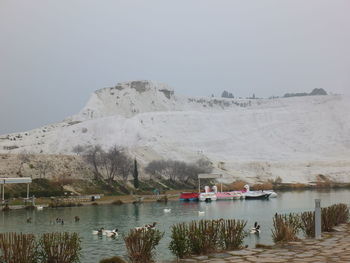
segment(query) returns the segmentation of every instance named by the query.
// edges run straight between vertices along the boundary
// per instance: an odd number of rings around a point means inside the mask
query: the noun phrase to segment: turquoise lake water
[[[266,244],[272,244],[271,234],[272,218],[275,213],[284,213],[314,210],[314,199],[320,198],[322,207],[337,203],[350,203],[350,190],[333,190],[331,191],[316,191],[284,192],[278,193],[278,197],[270,200],[244,200],[218,201],[209,203],[195,202],[185,202],[173,201],[166,204],[160,203],[146,203],[137,205],[125,204],[120,206],[110,205],[88,206],[68,208],[48,209],[41,211],[35,211],[17,210],[6,213],[0,212],[0,232],[41,233],[59,231],[77,232],[82,238],[82,263],[97,263],[103,258],[117,255],[121,256],[125,255],[124,243],[121,235],[127,232],[130,228],[156,222],[159,230],[164,231],[165,235],[157,249],[157,258],[159,263],[173,258],[168,248],[170,240],[170,226],[176,223],[202,219],[211,219],[226,218],[243,219],[248,221],[247,230],[257,221],[261,225],[262,231],[259,237],[250,234],[244,241],[252,248],[256,242]],[[91,231],[101,227],[108,229],[118,228],[120,234],[118,238],[114,239],[92,235]],[[58,216],[65,220],[65,225],[53,223]],[[80,216],[80,222],[74,222],[74,216]],[[171,213],[164,213],[164,208],[171,208]],[[32,223],[26,223],[27,217],[32,217]],[[204,216],[199,216],[197,211],[205,211]]]

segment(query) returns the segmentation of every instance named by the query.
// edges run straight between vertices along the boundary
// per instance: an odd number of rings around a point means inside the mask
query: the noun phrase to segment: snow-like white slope
[[[115,145],[125,146],[144,163],[155,159],[170,158],[187,161],[193,161],[203,156],[210,158],[218,170],[233,178],[243,178],[247,180],[264,180],[281,176],[284,182],[314,182],[316,174],[324,174],[338,181],[350,181],[350,98],[342,96],[321,96],[280,99],[239,100],[207,98],[199,99],[176,97],[166,85],[152,82],[134,82],[121,84],[113,88],[102,89],[94,93],[85,108],[78,114],[61,123],[52,125],[25,133],[8,135],[0,137],[0,152],[19,152],[25,149],[32,152],[55,153],[70,153],[75,145],[88,145],[99,144],[106,148]]]

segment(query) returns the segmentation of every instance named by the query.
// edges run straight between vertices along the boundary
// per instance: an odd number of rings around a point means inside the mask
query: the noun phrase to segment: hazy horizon
[[[38,1],[1,0],[0,8],[0,134],[27,130],[58,121],[76,113],[82,108],[94,90],[115,85],[119,82],[135,80],[153,80],[165,83],[174,88],[176,93],[188,96],[220,96],[223,90],[231,92],[237,97],[246,97],[254,94],[259,97],[280,96],[286,93],[309,92],[315,88],[322,88],[331,93],[350,94],[350,51],[350,19],[348,15],[350,0],[312,0],[308,1],[294,0],[236,1],[228,0],[212,1],[206,0],[166,2],[158,0],[140,1],[98,1],[86,0]]]

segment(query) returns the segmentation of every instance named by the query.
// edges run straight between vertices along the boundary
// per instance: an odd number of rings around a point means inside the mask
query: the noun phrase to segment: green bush
[[[181,223],[179,224],[173,225],[171,228],[171,241],[169,247],[169,248],[174,255],[178,258],[183,258],[187,255],[190,254],[189,242],[188,237],[188,228],[186,223]]]
[[[194,255],[206,254],[222,250],[228,250],[237,249],[242,246],[244,237],[246,236],[244,229],[246,225],[246,221],[238,220],[228,220],[220,219],[218,220],[207,220],[193,221],[189,223],[184,223],[176,224],[171,227],[172,232],[170,245],[169,246],[171,252],[179,258],[182,258],[189,255]]]
[[[247,223],[246,221],[238,220],[224,220],[221,222],[220,233],[220,237],[221,247],[225,250],[232,250],[241,248],[243,244],[243,241],[246,235],[246,233],[244,229]]]

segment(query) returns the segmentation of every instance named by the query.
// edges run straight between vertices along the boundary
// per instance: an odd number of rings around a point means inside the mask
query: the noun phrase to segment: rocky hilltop
[[[247,181],[262,181],[279,177],[285,182],[314,182],[320,175],[331,180],[339,182],[350,182],[350,98],[339,95],[315,96],[269,99],[190,98],[179,96],[166,84],[148,81],[134,81],[119,84],[114,87],[101,89],[94,92],[85,107],[77,114],[61,122],[30,131],[0,136],[0,154],[15,154],[25,150],[29,152],[41,154],[71,154],[75,145],[100,145],[106,149],[114,145],[127,147],[130,154],[138,159],[144,165],[153,160],[164,159],[172,159],[191,162],[203,157],[211,159],[216,171],[225,174],[229,180],[243,179]]]

